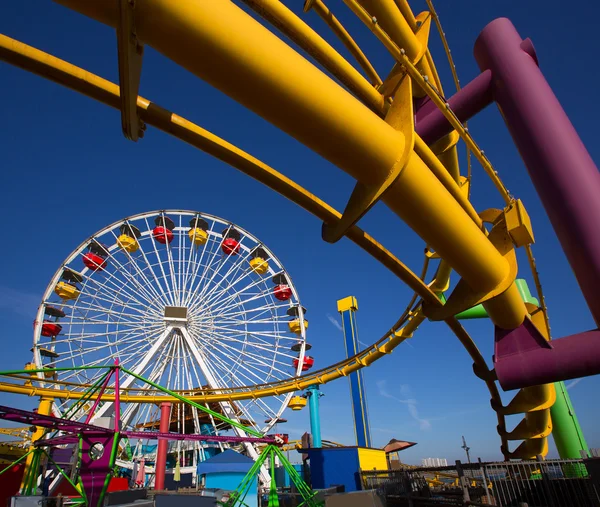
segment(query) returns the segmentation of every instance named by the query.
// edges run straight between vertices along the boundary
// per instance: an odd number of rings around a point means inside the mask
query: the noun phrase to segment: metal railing
[[[376,489],[388,506],[457,505],[492,505],[506,507],[600,507],[600,477],[593,476],[600,460],[596,458],[591,460],[542,460],[464,464],[459,461],[453,466],[429,468],[405,467],[398,470],[362,471],[364,489]]]

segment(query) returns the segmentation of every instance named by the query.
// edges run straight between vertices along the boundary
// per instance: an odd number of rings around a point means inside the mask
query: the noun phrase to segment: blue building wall
[[[237,472],[220,472],[214,473],[206,474],[206,480],[205,484],[206,488],[215,488],[233,491],[237,489],[246,475],[245,473]],[[257,488],[257,477],[254,478],[244,502],[249,507],[258,507]]]
[[[340,485],[344,486],[346,492],[362,490],[359,466],[358,448],[352,447],[349,448],[339,448],[307,449],[303,451],[308,453],[310,461],[310,470],[312,489],[322,489]]]

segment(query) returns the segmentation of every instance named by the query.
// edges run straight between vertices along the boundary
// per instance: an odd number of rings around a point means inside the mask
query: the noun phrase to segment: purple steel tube
[[[534,48],[529,40],[523,41],[510,21],[504,17],[493,21],[484,28],[475,44],[474,54],[481,71],[491,70],[492,76],[492,92],[544,206],[597,325],[600,326],[600,173],[537,65]]]
[[[558,379],[565,380],[597,374],[600,370],[600,330],[589,331],[547,342],[528,318],[519,328],[512,330],[495,329],[495,347],[494,368],[500,384],[504,390],[509,390],[554,382]]]
[[[461,122],[465,122],[493,102],[491,83],[492,75],[491,71],[485,71],[448,99],[448,104]],[[426,100],[417,111],[415,132],[428,144],[432,144],[451,132],[453,128],[438,108],[431,100]]]

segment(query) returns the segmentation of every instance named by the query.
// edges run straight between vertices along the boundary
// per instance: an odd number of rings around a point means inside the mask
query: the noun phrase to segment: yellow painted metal
[[[394,100],[385,118],[386,123],[402,134],[403,146],[390,172],[384,175],[380,181],[370,184],[358,181],[348,202],[341,219],[334,223],[324,223],[323,228],[323,239],[330,242],[335,242],[342,238],[348,230],[376,204],[398,179],[409,160],[413,151],[415,134],[414,129],[413,98],[411,80],[406,76],[402,76],[398,84],[394,96]]]
[[[274,170],[235,147],[186,120],[139,97],[138,107],[146,123],[156,126],[216,156],[281,193],[325,221],[340,217],[339,213]],[[20,66],[66,85],[114,107],[118,107],[118,86],[44,53],[0,35],[0,56]],[[250,396],[257,397],[304,389],[308,385],[327,382],[372,363],[404,339],[402,331],[383,338],[358,357],[307,376],[277,385],[271,385],[256,389]],[[350,238],[379,260],[427,300],[439,304],[432,291],[428,289],[422,281],[386,250],[356,226],[347,232]],[[209,396],[201,394],[196,397],[197,401],[209,401],[247,398],[249,394],[237,392]],[[478,353],[475,346],[458,323],[454,323],[451,327],[472,356]],[[14,385],[3,383],[1,387],[6,391],[35,395],[44,392],[40,388]],[[80,394],[63,389],[46,389],[48,395],[67,398],[77,398]],[[124,395],[123,402],[147,402],[144,395]],[[493,398],[496,387],[488,383]],[[153,399],[153,401],[169,401],[169,396],[164,399]],[[113,395],[107,394],[104,399],[110,400]]]
[[[354,57],[370,79],[372,85],[377,86],[381,85],[382,81],[374,68],[358,45],[344,27],[326,5],[322,0],[305,0],[304,8],[304,12],[308,12],[310,9],[314,9],[321,18],[331,29],[338,37]]]
[[[55,292],[61,299],[66,300],[70,300],[77,299],[80,293],[80,291],[74,286],[62,281],[57,283],[55,288]]]
[[[129,253],[133,253],[139,249],[139,244],[136,239],[125,234],[123,234],[118,237],[117,242],[118,246]]]
[[[556,399],[556,394],[553,383],[521,389],[515,396],[506,406],[494,406],[493,408],[504,415],[512,415],[522,413],[547,410],[553,405]]]
[[[434,73],[427,58],[423,58],[426,53],[430,18],[426,16],[417,17],[414,32],[409,23],[392,0],[343,0],[359,17],[364,18],[364,13],[359,11],[363,10],[368,13],[370,23],[380,27],[398,47],[404,50],[413,63],[417,64],[420,70],[426,75],[433,79]],[[424,90],[415,92],[419,96],[425,95]]]
[[[545,456],[548,452],[548,445],[547,438],[534,438],[525,440],[512,452],[505,451],[504,454],[506,459],[530,459],[539,455]]]
[[[121,108],[121,119],[123,132],[126,138],[136,142],[143,135],[143,129],[137,111],[137,100],[141,75],[143,47],[136,38],[134,16],[134,3],[127,0],[117,0],[119,20],[116,27],[118,56]]]
[[[530,218],[521,200],[517,199],[510,204],[505,211],[506,220],[508,231],[513,241],[517,247],[520,247],[534,243],[534,236]]]
[[[53,398],[50,396],[44,396],[46,397],[41,397],[37,413],[41,415],[51,415],[53,402]],[[44,436],[47,430],[45,428],[36,426],[36,428],[31,438],[31,445],[29,450],[31,451],[35,448],[33,444]],[[26,458],[22,482],[21,483],[21,489],[25,487],[25,481],[28,475],[28,471],[31,466],[34,457],[33,453]]]
[[[295,411],[299,411],[307,405],[307,399],[301,396],[295,396],[290,399],[290,400],[288,404],[288,407]]]
[[[249,261],[250,266],[252,270],[256,273],[261,275],[266,273],[268,271],[269,265],[268,261],[264,259],[259,257],[255,257]]]
[[[473,221],[476,223],[479,228],[483,228],[482,221],[477,212],[469,201],[467,196],[456,181],[444,166],[440,160],[426,143],[422,140],[420,136],[415,135],[415,153],[426,163],[429,168],[448,191],[456,200]]]
[[[33,363],[29,362],[25,364],[24,369],[27,370],[33,370],[37,369],[37,366]],[[26,380],[25,383],[26,386],[30,386],[32,385],[31,380]],[[37,376],[37,374],[36,373],[32,373],[31,376],[32,378],[36,378]]]
[[[357,311],[358,307],[357,299],[353,296],[349,296],[344,298],[337,301],[337,309],[339,313],[350,310]]]
[[[323,221],[338,220],[342,214],[271,167],[226,141],[193,123],[141,97],[138,97],[138,108],[145,123],[156,127],[210,154],[264,184],[297,204]],[[119,108],[119,89],[117,85],[71,64],[30,46],[0,34],[0,58],[32,72],[57,82],[114,108]],[[385,266],[425,300],[436,304],[440,304],[436,296],[421,279],[379,243],[358,227],[354,227],[348,231],[348,238],[362,248]]]
[[[362,448],[358,448],[358,458],[360,470],[386,470],[388,467],[385,451],[380,449]]]
[[[207,232],[200,228],[192,228],[188,231],[188,235],[190,239],[195,246],[200,246],[205,245],[208,239],[208,235]]]
[[[242,0],[264,18],[269,21],[283,33],[313,57],[372,109],[380,114],[384,113],[387,107],[382,96],[361,74],[315,31],[288,8],[279,0]],[[368,72],[373,84],[380,85],[380,80],[375,71],[363,55],[361,64],[365,63],[373,70]],[[356,46],[354,56],[358,58],[362,51]]]
[[[295,319],[288,322],[289,331],[298,335],[301,335],[301,330],[302,328],[300,323],[300,319]],[[308,321],[305,317],[303,320],[305,329],[308,329]]]

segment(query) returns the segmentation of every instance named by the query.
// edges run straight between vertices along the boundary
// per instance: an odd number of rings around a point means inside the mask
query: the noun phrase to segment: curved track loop
[[[374,239],[355,225],[345,234],[355,243],[383,264],[411,288],[415,293],[404,314],[384,337],[352,358],[302,377],[272,384],[253,386],[252,393],[240,388],[223,390],[218,394],[200,390],[192,399],[207,402],[263,397],[303,389],[309,385],[326,383],[372,363],[392,351],[400,343],[411,336],[425,318],[421,310],[421,302],[434,306],[442,306],[435,292],[446,287],[451,270],[441,262],[434,280],[428,284],[424,282],[428,263],[427,255],[423,275],[419,277]],[[259,181],[294,202],[325,222],[335,222],[343,215],[329,205],[274,169],[240,149],[193,123],[139,96],[137,102],[138,113],[143,122],[156,127],[216,157]],[[116,109],[120,108],[119,86],[100,77],[13,39],[0,35],[0,58],[84,94]],[[415,65],[381,28],[363,7],[353,0],[344,0],[379,38],[385,46],[420,88],[442,111],[486,171],[505,200],[509,202],[511,197],[486,157],[473,140],[470,134],[451,111],[441,92],[441,86],[428,48],[425,53],[423,63]],[[0,383],[0,390],[29,395],[45,395],[60,398],[77,398],[84,387],[58,383],[50,389],[4,381]],[[475,370],[482,376],[489,378],[487,365],[473,341],[456,319],[450,318],[445,321],[467,350],[473,360]],[[531,249],[527,246],[527,253],[548,331],[546,309]],[[147,398],[133,390],[124,390],[121,396],[122,401],[146,402]],[[501,406],[500,396],[495,381],[485,380],[494,405]],[[409,24],[417,23],[405,0],[395,0]],[[423,76],[423,64],[431,71],[434,84]],[[20,375],[12,375],[12,380],[28,379],[27,384],[35,379]],[[497,410],[499,427],[504,428],[504,416]],[[438,23],[448,57],[451,55]],[[505,436],[501,433],[503,451],[507,449]],[[108,392],[103,396],[107,400],[114,399],[114,394]],[[450,148],[455,151],[457,136]],[[154,403],[161,397],[152,397]]]

